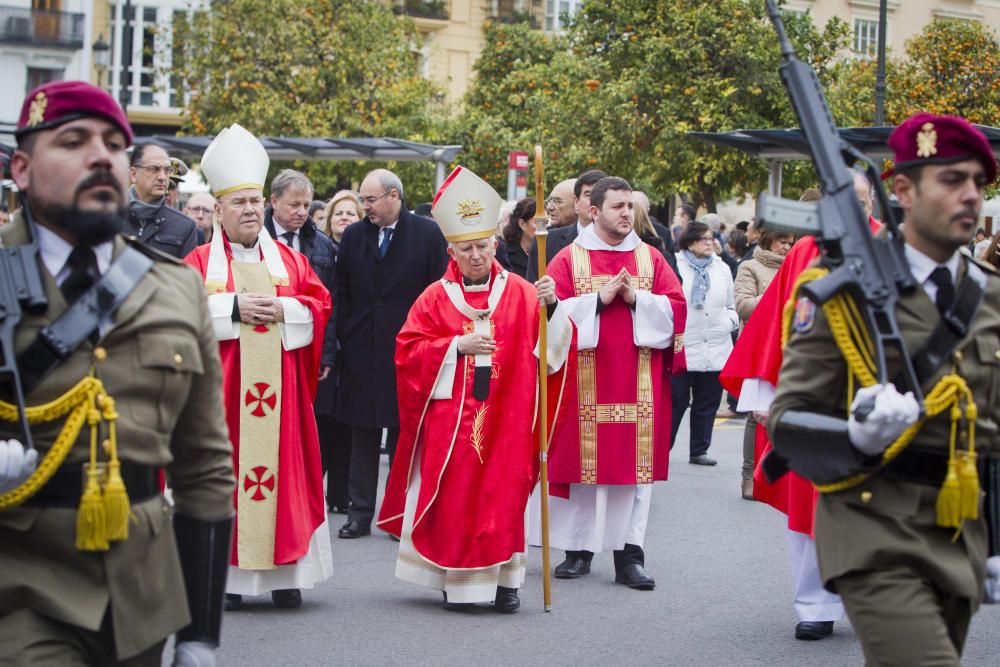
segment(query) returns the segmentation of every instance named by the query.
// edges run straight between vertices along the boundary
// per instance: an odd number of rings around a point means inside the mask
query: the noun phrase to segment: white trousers
[[[623,549],[625,544],[643,545],[651,501],[652,485],[600,485],[570,484],[570,499],[549,496],[550,534],[550,547],[572,551],[588,551],[596,553]],[[529,545],[541,546],[540,495],[537,486],[529,502]]]
[[[794,593],[794,605],[800,621],[837,621],[844,618],[845,613],[841,598],[825,589],[820,576],[815,542],[806,534],[791,530],[786,527],[785,534],[793,579]]]

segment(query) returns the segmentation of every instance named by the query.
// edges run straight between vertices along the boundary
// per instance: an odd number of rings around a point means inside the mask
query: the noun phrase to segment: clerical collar
[[[604,250],[620,252],[630,252],[635,250],[641,243],[641,241],[633,229],[620,244],[613,246],[600,239],[597,235],[595,228],[595,223],[593,223],[582,230],[573,242],[587,250]]]
[[[472,282],[470,279],[463,275],[462,276],[463,289],[467,292],[486,292],[490,290],[490,273],[480,282]]]
[[[60,283],[59,277],[66,265],[74,246],[51,230],[39,224],[35,224],[34,228],[42,261],[50,275]],[[107,241],[92,247],[97,261],[98,272],[102,275],[106,272],[112,260],[113,246],[113,241]]]
[[[226,237],[229,242],[231,252],[234,260],[242,262],[253,263],[257,263],[261,261],[259,238],[255,241],[253,246],[248,248],[241,244],[232,241],[227,235]]]

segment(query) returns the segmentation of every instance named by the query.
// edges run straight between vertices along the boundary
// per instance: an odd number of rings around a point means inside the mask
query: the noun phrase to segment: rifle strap
[[[104,274],[101,279],[75,301],[53,322],[42,328],[35,340],[19,355],[17,361],[25,394],[29,393],[53,370],[73,353],[93,332],[97,331],[101,321],[112,314],[128,296],[152,267],[154,260],[128,245]]]
[[[967,272],[958,285],[956,297],[952,305],[941,317],[933,331],[913,356],[912,361],[918,382],[923,384],[949,359],[962,339],[967,335],[969,327],[982,300],[986,287],[986,277],[982,270],[972,262],[967,262]]]

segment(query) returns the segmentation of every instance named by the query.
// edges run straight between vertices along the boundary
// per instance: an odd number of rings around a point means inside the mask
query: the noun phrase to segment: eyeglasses
[[[362,202],[370,205],[383,198],[387,196],[393,189],[389,189],[381,195],[377,196],[363,196],[359,198]]]
[[[559,206],[563,205],[567,201],[560,198],[553,197],[548,199],[544,202],[546,206],[550,205]]]
[[[697,240],[699,241],[712,242],[715,240],[714,236],[709,236],[705,237],[701,237]]]
[[[157,166],[159,165],[136,165],[135,168],[145,171],[151,175],[156,175],[160,173],[167,175],[171,174],[174,168],[170,165]]]
[[[189,211],[193,213],[207,215],[213,213],[212,209],[206,207],[202,207],[191,207],[187,209]]]

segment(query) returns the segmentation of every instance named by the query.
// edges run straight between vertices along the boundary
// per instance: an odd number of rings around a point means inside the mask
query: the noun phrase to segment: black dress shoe
[[[711,458],[704,454],[689,458],[689,463],[691,464],[707,466],[713,466],[717,465],[717,461]]]
[[[370,535],[371,531],[370,525],[363,526],[359,522],[349,520],[338,530],[338,537],[342,539],[354,539]]]
[[[225,598],[224,607],[225,611],[236,611],[242,609],[242,595],[236,594],[230,594],[226,593]]]
[[[279,589],[271,592],[272,601],[276,607],[281,608],[290,609],[299,608],[302,603],[302,597],[299,589]]]
[[[575,579],[590,573],[591,567],[590,561],[577,557],[568,557],[554,569],[554,574],[555,578],[566,579]]]
[[[444,600],[443,607],[445,610],[452,611],[461,611],[470,609],[476,606],[472,603],[453,603],[448,601],[447,594],[446,592],[442,591]]]
[[[796,625],[795,632],[795,638],[801,640],[813,641],[823,639],[832,634],[834,623],[833,621],[801,621]]]
[[[495,598],[494,605],[495,611],[502,613],[514,613],[520,608],[520,602],[518,594],[518,589],[498,586]]]
[[[644,569],[641,565],[634,563],[625,566],[622,570],[616,571],[615,583],[623,584],[633,589],[642,590],[653,590],[655,587],[655,581]]]

